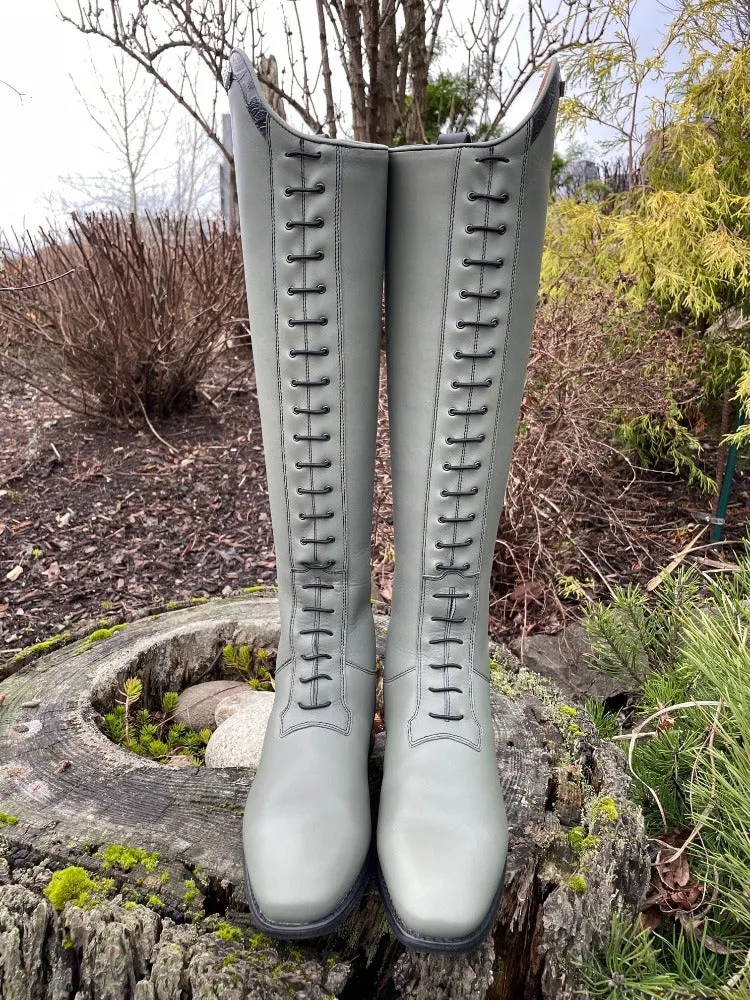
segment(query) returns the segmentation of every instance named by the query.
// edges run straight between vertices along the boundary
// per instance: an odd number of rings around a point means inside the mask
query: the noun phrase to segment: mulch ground
[[[64,630],[105,617],[123,620],[170,601],[224,595],[275,579],[275,564],[259,420],[252,374],[231,390],[155,426],[176,452],[170,452],[147,428],[111,429],[66,413],[32,387],[0,379],[0,658]],[[648,580],[696,531],[696,514],[710,505],[671,477],[646,475],[632,492],[632,514],[641,542],[622,551],[596,516],[597,497],[581,510],[574,527],[579,563],[585,570],[587,559],[604,570],[608,581]],[[545,593],[545,586],[496,573],[492,604],[494,633],[559,627],[565,607]],[[391,588],[393,553],[385,396],[381,393],[374,531],[373,592],[387,603]],[[750,476],[739,471],[732,499],[730,541],[741,537],[750,503]],[[221,386],[238,359],[227,358],[210,380]],[[623,486],[613,474],[612,491],[621,493]]]

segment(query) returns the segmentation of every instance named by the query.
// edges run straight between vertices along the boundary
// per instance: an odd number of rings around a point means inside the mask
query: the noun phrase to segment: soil
[[[67,413],[33,387],[0,378],[0,663],[13,652],[75,626],[105,618],[127,620],[165,602],[229,594],[251,586],[274,582],[275,565],[258,410],[251,369],[245,360],[227,356],[210,378],[197,406],[154,426],[175,451],[171,451],[146,427],[110,428]],[[593,578],[596,593],[606,593],[606,585],[651,579],[701,528],[697,517],[713,503],[670,475],[646,473],[622,495],[632,470],[613,470],[611,486],[620,514],[630,517],[640,543],[623,546],[599,513],[602,498],[580,489],[586,499],[573,517],[572,567]],[[553,581],[523,579],[508,565],[497,561],[491,605],[493,634],[558,629],[577,604],[557,600]],[[374,527],[373,593],[386,605],[391,593],[393,550],[385,394],[381,391]],[[731,547],[743,533],[750,504],[750,476],[740,468],[733,488],[727,544],[722,551],[697,550],[717,561],[731,557]],[[212,390],[227,384],[227,373],[244,368],[247,373],[210,400]],[[591,570],[592,562],[602,572],[599,578]]]

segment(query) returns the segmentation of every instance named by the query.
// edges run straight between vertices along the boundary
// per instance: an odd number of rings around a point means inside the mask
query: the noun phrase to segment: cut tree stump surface
[[[143,679],[143,704],[157,706],[163,693],[220,676],[224,644],[275,647],[279,632],[278,605],[268,597],[220,600],[134,622],[107,639],[64,646],[22,667],[0,682],[0,810],[18,821],[0,826],[0,995],[9,1000],[202,1000],[211,997],[365,1000],[488,998],[495,1000],[570,1000],[579,988],[575,965],[606,946],[612,911],[633,912],[647,883],[649,868],[641,813],[626,799],[629,783],[622,754],[612,743],[601,741],[586,714],[563,704],[552,686],[522,668],[506,650],[497,654],[492,702],[498,762],[510,824],[510,846],[503,903],[492,935],[472,956],[444,958],[408,952],[391,937],[374,887],[337,934],[301,947],[274,943],[252,931],[244,904],[241,844],[242,807],[253,776],[247,769],[164,766],[136,756],[111,743],[97,725],[129,675]],[[53,872],[71,864],[115,880],[107,899],[87,909],[70,903],[59,914],[42,894]],[[159,855],[150,866],[104,867],[103,850],[110,844],[134,846]],[[376,736],[371,757],[371,786],[376,809],[385,737]],[[591,836],[582,855],[571,850],[569,831],[578,826]],[[381,656],[388,619],[376,619]]]

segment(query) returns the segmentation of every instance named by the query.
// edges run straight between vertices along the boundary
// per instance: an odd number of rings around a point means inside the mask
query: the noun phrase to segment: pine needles
[[[679,1000],[684,997],[739,999],[750,995],[750,547],[747,543],[736,572],[707,582],[688,569],[669,577],[652,597],[633,587],[618,590],[611,605],[593,607],[586,617],[595,667],[638,686],[637,714],[631,731],[615,739],[623,740],[635,779],[633,792],[642,803],[654,840],[654,869],[642,920],[633,925],[614,918],[609,951],[584,973],[591,996],[627,1000]]]

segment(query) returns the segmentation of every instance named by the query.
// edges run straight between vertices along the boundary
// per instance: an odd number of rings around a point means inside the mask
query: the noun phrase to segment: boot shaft
[[[483,726],[464,667],[488,675],[487,634],[489,582],[499,514],[506,485],[526,369],[537,292],[559,87],[559,71],[551,66],[529,118],[506,136],[494,142],[445,144],[391,150],[386,281],[388,381],[393,481],[396,570],[386,666],[386,678],[417,666],[416,706],[410,706],[410,740],[417,741],[444,734],[478,748]]]
[[[297,681],[281,722],[284,732],[322,720],[317,710],[327,709],[324,723],[346,732],[350,723],[342,674],[346,661],[370,670],[373,657],[369,570],[388,156],[386,148],[330,139],[324,136],[304,136],[279,119],[262,100],[248,62],[236,51],[230,61],[229,97],[232,116],[240,218],[253,354],[267,471],[282,618],[278,670],[291,662]]]

